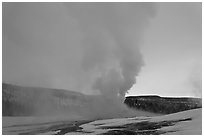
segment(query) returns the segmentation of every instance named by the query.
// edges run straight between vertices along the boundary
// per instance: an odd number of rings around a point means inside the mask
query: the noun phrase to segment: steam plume
[[[98,69],[98,75],[94,80],[92,88],[100,91],[104,95],[109,97],[124,96],[127,90],[129,90],[135,82],[135,76],[137,76],[143,63],[143,62],[139,48],[139,44],[141,41],[141,37],[144,30],[148,22],[150,17],[154,14],[154,9],[152,4],[136,3],[126,3],[124,4],[120,3],[114,4],[116,3],[92,3],[90,4],[83,3],[79,4],[67,4],[68,9],[71,13],[71,15],[80,21],[83,27],[86,34],[88,34],[84,47],[90,49],[85,51],[82,62],[83,68],[90,72],[94,69]]]
[[[139,45],[143,42],[143,34],[148,24],[150,19],[155,13],[155,9],[153,3],[3,3],[3,81],[11,83],[16,83],[22,85],[66,89],[80,91],[88,94],[97,93],[101,94],[105,98],[113,98],[124,97],[125,93],[129,90],[136,81],[135,77],[138,75],[143,63]]]

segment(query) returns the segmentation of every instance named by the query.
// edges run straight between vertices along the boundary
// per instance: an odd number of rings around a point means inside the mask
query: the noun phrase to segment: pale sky
[[[158,5],[157,14],[151,21],[150,25],[145,34],[144,39],[145,39],[142,47],[142,51],[145,62],[145,65],[142,70],[140,74],[137,78],[137,82],[132,88],[129,92],[130,95],[137,95],[152,94],[164,96],[201,96],[200,92],[202,77],[201,73],[202,53],[202,14],[201,3],[159,3]],[[198,82],[199,88],[195,87],[192,81]]]
[[[151,94],[163,96],[201,96],[201,83],[202,79],[201,72],[202,40],[201,3],[110,3],[17,3],[3,3],[3,18],[2,66],[3,82],[26,86],[30,86],[54,88],[73,90],[89,94],[100,92],[109,96],[121,94],[122,96],[134,84],[128,95],[140,95]],[[137,74],[136,85],[134,79]],[[145,65],[142,67],[143,62],[142,57]]]

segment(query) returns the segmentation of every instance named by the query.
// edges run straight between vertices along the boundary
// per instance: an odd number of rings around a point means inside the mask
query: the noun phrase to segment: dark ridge
[[[36,93],[37,92],[48,92],[46,91],[53,92],[57,92],[55,91],[63,93],[64,92],[68,92],[74,94],[83,95],[85,95],[81,93],[76,91],[61,89],[55,89],[51,88],[37,87],[32,87],[20,86],[12,84],[4,83],[2,83],[2,89],[8,89],[15,90],[24,89],[25,91],[25,89],[29,90],[34,89]]]
[[[90,108],[91,105],[93,105],[93,101],[98,99],[101,96],[93,95],[87,95],[77,92],[67,90],[53,89],[46,88],[30,87],[24,87],[3,83],[2,84],[2,116],[35,116],[51,114],[55,115],[59,113],[62,114],[67,112],[71,112],[79,114],[83,113],[83,109]],[[177,98],[163,97],[152,95],[148,96],[130,96],[125,98],[124,103],[129,107],[133,109],[137,109],[145,111],[163,114],[175,113],[176,112],[183,111],[191,109],[200,108],[202,107],[202,102],[201,98],[189,98],[185,97]]]
[[[3,83],[2,86],[2,116],[33,116],[44,115],[48,113],[51,114],[55,114],[59,112],[63,112],[75,110],[80,112],[80,107],[84,107],[81,105],[89,105],[88,102],[89,104],[90,97],[78,92],[71,91],[65,90],[55,89],[32,87],[24,87]],[[75,104],[69,104],[65,105],[62,101],[71,101],[69,100],[73,100],[77,103]]]
[[[129,107],[135,109],[143,110],[144,111],[148,111],[156,113],[167,114],[174,113],[178,112],[192,109],[201,108],[202,106],[202,99],[200,98],[181,97],[165,97],[155,96],[149,95],[151,96],[130,96],[125,98],[124,103]]]

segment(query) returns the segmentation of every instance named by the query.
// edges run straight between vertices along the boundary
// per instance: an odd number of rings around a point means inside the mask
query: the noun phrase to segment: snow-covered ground
[[[97,120],[93,121],[83,120],[79,117],[73,117],[75,116],[65,118],[43,117],[39,118],[33,117],[3,117],[3,134],[94,134],[92,135],[101,134],[159,134],[174,134],[179,135],[183,134],[190,135],[188,134],[198,135],[202,134],[202,109],[193,109],[195,110],[190,110],[182,112],[166,115],[150,117],[143,117],[123,118],[111,119]]]
[[[2,122],[3,134],[21,134],[25,133],[36,134],[41,134],[41,132],[47,132],[46,134],[47,134],[50,127],[58,125],[71,124],[74,122],[72,121],[76,121],[85,120],[80,116],[76,115],[72,114],[74,115],[63,116],[59,116],[55,117],[51,116],[47,117],[48,116],[36,117],[30,117],[32,116],[26,117],[2,117]],[[51,130],[49,134],[54,133],[56,132]],[[41,131],[37,130],[40,129]]]
[[[194,109],[196,110],[191,110],[177,113],[168,115],[153,117],[143,117],[131,118],[113,119],[99,120],[79,126],[83,128],[81,132],[77,132],[67,133],[70,134],[82,134],[86,133],[91,134],[124,134],[122,133],[137,134],[175,134],[179,135],[184,134],[192,134],[197,135],[202,134],[202,109]]]

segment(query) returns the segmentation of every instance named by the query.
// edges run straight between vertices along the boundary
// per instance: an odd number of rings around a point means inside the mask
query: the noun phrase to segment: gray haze
[[[44,87],[66,89],[78,91],[88,94],[95,94],[99,93],[108,98],[112,98],[125,95],[126,91],[130,89],[136,82],[136,77],[144,63],[140,51],[140,45],[143,41],[143,37],[145,30],[148,26],[150,19],[154,17],[155,13],[155,5],[151,3],[3,3],[3,81],[10,83],[26,86]]]

